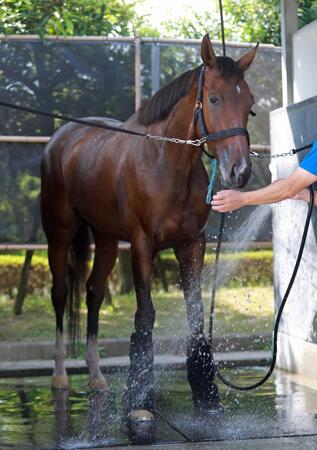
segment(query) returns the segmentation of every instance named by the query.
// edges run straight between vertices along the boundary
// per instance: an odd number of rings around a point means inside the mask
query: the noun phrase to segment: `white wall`
[[[279,367],[298,373],[317,380],[317,256],[317,208],[314,208],[303,256],[297,276],[284,309],[278,335],[278,349],[277,363]],[[308,207],[307,203],[294,200],[287,200],[273,206],[273,237],[274,259],[274,288],[276,309],[280,305],[285,293],[296,261]],[[307,144],[317,139],[317,96],[286,107],[270,112],[271,153],[275,155]],[[271,163],[273,180],[286,177],[292,173],[300,161],[309,150],[295,155],[273,159]]]
[[[293,36],[293,63],[294,85],[294,103],[304,100],[317,95],[317,20],[297,31]]]

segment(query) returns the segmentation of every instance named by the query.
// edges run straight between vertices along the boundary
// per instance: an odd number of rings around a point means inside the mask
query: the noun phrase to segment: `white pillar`
[[[282,54],[282,75],[283,97],[283,106],[287,106],[293,103],[293,52],[292,37],[298,28],[298,16],[297,12],[298,4],[298,0],[281,0],[281,32]]]

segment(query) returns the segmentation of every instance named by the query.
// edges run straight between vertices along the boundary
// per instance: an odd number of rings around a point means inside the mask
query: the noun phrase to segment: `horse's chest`
[[[188,197],[185,201],[181,202],[174,198],[174,201],[162,202],[160,207],[152,217],[153,220],[151,228],[155,233],[155,240],[162,246],[173,246],[173,244],[184,240],[188,241],[195,240],[202,231],[206,224],[207,218],[208,220],[209,209],[199,195]]]
[[[201,231],[203,227],[202,221],[197,220],[197,217],[188,217],[184,216],[176,217],[171,216],[166,218],[161,222],[160,226],[156,227],[156,241],[161,245],[172,245],[172,244],[182,240],[191,240],[196,238]]]

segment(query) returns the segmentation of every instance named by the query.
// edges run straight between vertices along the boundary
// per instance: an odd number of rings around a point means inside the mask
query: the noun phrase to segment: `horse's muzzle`
[[[243,158],[233,163],[229,170],[221,170],[222,178],[223,182],[223,186],[229,188],[238,189],[242,188],[246,186],[250,178],[251,174],[251,168],[252,166],[251,161]]]

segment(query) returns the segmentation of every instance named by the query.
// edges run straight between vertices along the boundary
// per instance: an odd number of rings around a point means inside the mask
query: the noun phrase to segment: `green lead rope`
[[[213,195],[213,189],[216,176],[217,166],[217,161],[216,159],[212,159],[210,160],[211,164],[211,167],[210,178],[207,192],[205,200],[206,204],[210,205]]]

